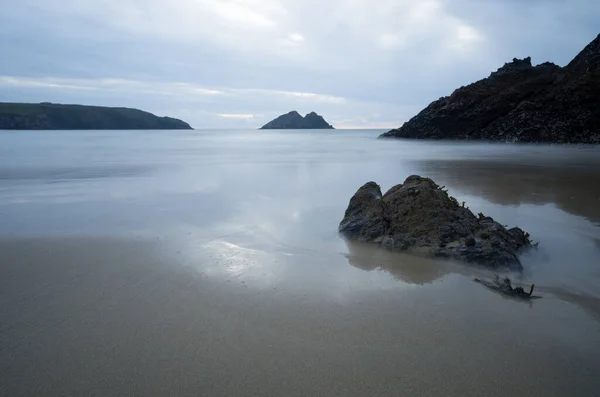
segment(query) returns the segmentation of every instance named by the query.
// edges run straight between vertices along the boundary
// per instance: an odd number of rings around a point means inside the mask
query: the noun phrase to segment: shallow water
[[[32,394],[184,394],[399,395],[504,395],[508,390],[545,395],[594,395],[600,385],[600,148],[375,140],[380,131],[29,131],[0,133],[0,316],[1,382],[7,395]],[[524,273],[511,275],[525,285],[533,282],[542,298],[530,304],[504,298],[470,281],[475,276],[491,276],[486,270],[394,254],[340,240],[336,229],[351,196],[363,183],[374,179],[385,190],[414,173],[431,177],[475,213],[482,212],[505,224],[521,226],[539,243],[539,249],[523,257]]]

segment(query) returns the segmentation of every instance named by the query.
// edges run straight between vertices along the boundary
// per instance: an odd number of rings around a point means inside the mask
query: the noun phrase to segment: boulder
[[[496,268],[504,267],[514,269],[522,269],[518,255],[532,245],[528,234],[517,227],[508,229],[492,219],[481,214],[476,216],[467,208],[429,178],[414,175],[408,177],[403,184],[394,186],[383,195],[379,186],[374,182],[369,182],[362,186],[351,198],[343,219],[339,226],[339,231],[346,239],[376,243],[383,247],[395,250],[405,251],[428,257],[446,258]]]

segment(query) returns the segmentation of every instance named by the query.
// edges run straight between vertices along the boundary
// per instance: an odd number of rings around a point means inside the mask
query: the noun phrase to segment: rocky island
[[[499,223],[481,213],[476,216],[466,207],[464,202],[460,203],[430,179],[414,175],[408,177],[403,184],[396,185],[383,194],[379,186],[374,182],[368,182],[357,191],[351,199],[339,228],[339,232],[349,240],[375,243],[385,248],[407,252],[427,257],[444,258],[495,268],[507,268],[518,270],[522,268],[518,255],[532,246],[529,235],[517,227],[507,229]]]
[[[292,111],[280,116],[261,127],[260,129],[333,129],[334,127],[325,121],[323,117],[314,112],[308,113],[304,118],[296,111]]]
[[[514,59],[486,78],[456,90],[449,96],[438,99],[399,128],[385,133],[380,137],[399,138],[467,140],[488,140],[516,142],[600,143],[600,34],[576,56],[567,66],[563,67],[547,62],[533,67],[530,58]]]
[[[105,130],[152,129],[193,129],[190,125],[178,119],[167,117],[159,117],[144,111],[130,108],[56,104],[47,102],[38,104],[28,103],[12,103],[0,102],[0,129],[23,130]]]

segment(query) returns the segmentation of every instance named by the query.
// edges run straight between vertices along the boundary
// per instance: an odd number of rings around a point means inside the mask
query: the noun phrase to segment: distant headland
[[[298,112],[294,110],[286,114],[281,115],[263,126],[259,129],[334,129],[334,127],[325,121],[323,117],[314,112],[309,113],[303,118]]]
[[[120,107],[108,107],[77,105],[67,105],[45,102],[37,104],[31,103],[14,103],[0,102],[0,129],[21,130],[123,130],[146,129],[193,129],[190,125],[181,120],[168,117],[159,117],[151,113],[136,109]]]
[[[514,59],[484,79],[457,89],[450,96],[439,98],[399,128],[385,133],[381,137],[422,139],[469,140],[495,140],[515,142],[589,143],[600,144],[600,34],[564,68],[548,62],[532,67],[531,58]]]

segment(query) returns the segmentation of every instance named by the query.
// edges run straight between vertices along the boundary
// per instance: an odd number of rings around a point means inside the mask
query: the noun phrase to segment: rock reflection
[[[432,283],[446,275],[456,271],[451,263],[396,252],[392,252],[381,248],[376,245],[346,240],[346,244],[349,252],[346,256],[351,266],[367,271],[370,271],[378,269],[386,271],[398,279],[406,283],[424,285],[422,284]]]
[[[423,285],[433,283],[449,274],[459,274],[471,278],[475,276],[491,279],[496,273],[502,276],[515,277],[519,286],[528,286],[528,282],[522,283],[517,273],[497,272],[483,268],[479,268],[405,254],[397,252],[392,252],[381,248],[377,245],[345,240],[349,252],[346,256],[350,265],[365,271],[382,270],[387,272],[397,279],[408,284]],[[549,298],[553,296],[561,300],[577,306],[587,312],[600,322],[600,299],[587,294],[579,294],[568,291],[564,288],[539,285],[535,288],[539,296]],[[490,294],[494,294],[500,299],[533,307],[534,301],[515,298],[494,291],[488,290]]]
[[[576,166],[559,166],[492,162],[481,160],[435,160],[423,162],[423,174],[430,176],[440,183],[446,184],[472,195],[481,196],[494,203],[506,205],[554,203],[558,207],[568,213],[584,217],[595,223],[600,223],[600,167],[591,163],[587,167]]]

